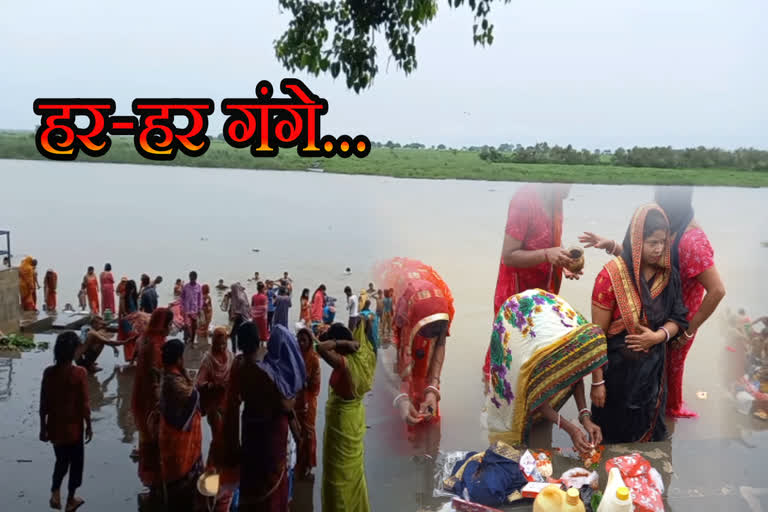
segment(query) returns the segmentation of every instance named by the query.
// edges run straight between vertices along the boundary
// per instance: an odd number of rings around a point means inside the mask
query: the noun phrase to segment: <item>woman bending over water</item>
[[[586,402],[583,378],[602,367],[607,362],[605,335],[599,326],[590,323],[559,296],[540,289],[532,289],[514,295],[503,303],[497,314],[490,343],[490,383],[486,399],[487,422],[491,441],[501,440],[513,445],[551,445],[551,423],[568,433],[576,450],[583,454],[602,442],[601,429],[592,421]],[[579,419],[587,434],[577,425],[563,418],[558,411],[573,394],[579,410]],[[531,433],[542,438],[531,441]]]

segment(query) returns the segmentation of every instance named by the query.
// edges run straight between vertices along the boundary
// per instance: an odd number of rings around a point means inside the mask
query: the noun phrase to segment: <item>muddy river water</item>
[[[413,180],[309,173],[1,160],[0,229],[11,229],[16,264],[27,253],[39,259],[40,279],[49,266],[59,273],[59,303],[76,302],[77,290],[87,267],[111,262],[117,279],[124,275],[137,279],[142,272],[164,276],[160,302],[170,299],[173,281],[195,269],[204,283],[244,281],[257,270],[264,277],[276,277],[289,270],[298,291],[325,283],[331,295],[340,299],[347,284],[358,290],[368,285],[374,262],[393,256],[415,257],[435,267],[453,290],[456,313],[443,370],[440,450],[483,450],[488,443],[479,421],[481,402],[480,370],[490,335],[493,296],[508,202],[519,183]],[[686,365],[684,394],[689,406],[700,413],[700,419],[670,422],[674,440],[659,448],[669,460],[667,503],[673,510],[751,510],[768,509],[764,461],[768,455],[767,423],[738,414],[726,391],[739,363],[726,348],[725,320],[727,308],[745,307],[752,316],[768,314],[768,296],[763,285],[768,271],[768,250],[759,243],[768,239],[767,189],[698,188],[694,195],[695,216],[709,236],[728,293],[719,310],[701,330]],[[0,361],[0,494],[14,511],[41,510],[46,505],[54,457],[50,446],[37,441],[39,387],[42,370],[53,358],[46,350]],[[83,510],[136,510],[141,485],[129,455],[137,437],[129,410],[132,372],[107,348],[99,361],[104,370],[90,378],[94,439],[87,447],[82,496],[88,501]],[[373,510],[420,510],[440,506],[433,498],[430,464],[405,439],[404,428],[394,416],[386,376],[380,367],[367,409],[366,467]],[[652,199],[652,187],[574,185],[565,204],[564,244],[571,245],[584,229],[621,239],[634,208]],[[608,256],[599,251],[587,251],[583,279],[565,283],[560,293],[576,308],[588,314],[593,280]],[[316,468],[316,484],[297,486],[294,510],[319,510],[319,483],[322,467]],[[320,462],[328,370],[324,366],[317,427]],[[198,347],[187,354],[190,368],[195,368],[205,347]],[[214,292],[216,322],[226,321]],[[555,432],[554,444],[567,447],[570,440]],[[564,416],[576,416],[572,401],[564,410]],[[298,319],[297,303],[291,311],[291,321]],[[697,398],[698,391],[707,391],[707,399]]]

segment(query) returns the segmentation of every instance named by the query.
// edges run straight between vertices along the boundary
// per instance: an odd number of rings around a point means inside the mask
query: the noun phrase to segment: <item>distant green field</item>
[[[211,146],[203,157],[191,158],[179,153],[174,161],[158,162],[145,159],[135,151],[132,137],[112,137],[112,148],[101,158],[91,158],[81,154],[77,160],[119,163],[248,169],[304,170],[317,164],[330,173],[377,175],[405,178],[453,179],[501,181],[556,182],[607,184],[675,184],[752,187],[768,187],[768,172],[727,169],[671,169],[624,167],[605,165],[514,164],[486,162],[480,159],[477,152],[444,150],[374,148],[366,158],[352,157],[345,159],[339,157],[314,159],[299,157],[294,150],[282,150],[276,158],[254,158],[247,149],[234,149],[221,140],[213,140]],[[35,147],[33,133],[10,133],[0,133],[0,158],[15,159],[43,159]]]

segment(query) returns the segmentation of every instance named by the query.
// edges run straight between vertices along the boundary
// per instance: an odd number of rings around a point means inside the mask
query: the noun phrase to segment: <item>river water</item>
[[[331,295],[341,299],[345,284],[358,290],[367,286],[374,262],[394,256],[417,258],[435,267],[453,290],[456,312],[442,377],[441,450],[483,450],[487,445],[486,433],[480,429],[480,370],[489,338],[493,296],[508,202],[520,183],[440,180],[417,180],[280,171],[253,171],[156,166],[0,160],[0,229],[10,229],[16,265],[26,253],[38,258],[40,279],[50,266],[59,273],[59,303],[76,302],[76,293],[88,265],[100,270],[110,261],[116,280],[125,275],[135,279],[142,273],[164,276],[160,302],[170,299],[173,281],[196,269],[203,283],[244,281],[257,270],[263,278],[291,274],[296,292],[325,283]],[[694,192],[695,216],[710,238],[728,295],[718,311],[701,330],[687,361],[684,398],[702,417],[670,424],[675,434],[671,449],[677,469],[668,504],[679,496],[710,497],[696,502],[698,509],[716,510],[717,497],[739,495],[739,486],[757,486],[763,479],[751,473],[752,462],[742,461],[730,472],[723,461],[747,445],[743,456],[751,461],[768,455],[764,422],[737,415],[724,390],[733,366],[724,333],[726,308],[745,307],[752,316],[768,313],[768,295],[762,285],[768,268],[768,250],[759,243],[768,239],[767,190],[703,187]],[[105,370],[90,379],[95,438],[86,451],[86,472],[82,492],[91,510],[136,510],[136,494],[142,489],[128,455],[136,438],[129,412],[131,371],[112,368],[123,362],[106,349],[99,362]],[[4,476],[0,488],[18,510],[39,510],[46,501],[53,458],[51,447],[37,441],[38,421],[36,413],[41,371],[52,360],[51,352],[38,352],[13,360],[9,377],[0,371],[0,465]],[[366,458],[370,497],[374,510],[416,510],[431,504],[428,478],[412,478],[425,472],[420,454],[405,442],[403,427],[394,419],[384,372],[380,371],[369,401]],[[652,199],[652,187],[574,185],[565,204],[564,245],[572,245],[585,229],[621,240],[634,208]],[[593,279],[609,256],[588,250],[583,279],[564,283],[561,294],[578,309],[588,314]],[[299,485],[294,510],[319,509],[320,468],[315,486]],[[329,371],[325,367],[317,428],[321,461],[325,401]],[[226,321],[214,291],[216,322]],[[567,447],[569,440],[555,432],[554,444]],[[696,480],[702,463],[710,465],[708,476]],[[201,355],[198,349],[188,355],[192,368]],[[747,501],[740,498],[728,506],[738,511]],[[569,402],[564,415],[575,417],[575,407]],[[707,399],[697,399],[697,391],[707,391]],[[299,315],[295,303],[291,320]]]

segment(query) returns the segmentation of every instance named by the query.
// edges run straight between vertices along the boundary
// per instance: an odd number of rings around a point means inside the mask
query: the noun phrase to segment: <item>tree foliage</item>
[[[532,146],[524,147],[520,145],[502,144],[497,148],[489,146],[477,147],[470,147],[469,151],[477,151],[482,160],[498,163],[531,163],[595,165],[609,163],[616,166],[685,169],[715,168],[753,170],[768,170],[768,151],[746,148],[729,151],[717,148],[695,147],[697,148],[675,149],[671,147],[634,147],[630,149],[618,148],[613,152],[595,150],[591,152],[585,149],[577,150],[570,145],[562,147],[556,145],[551,147],[546,143],[538,143]],[[609,157],[605,160],[601,159],[604,154]]]
[[[279,0],[279,5],[293,16],[288,28],[275,43],[276,58],[291,72],[301,70],[317,76],[321,73],[329,73],[335,78],[341,74],[345,77],[347,87],[359,93],[363,89],[370,87],[379,70],[377,62],[376,34],[384,34],[391,60],[408,75],[417,68],[415,37],[437,14],[437,0],[334,0],[324,1],[302,0]],[[493,27],[488,18],[492,2],[508,3],[512,0],[446,0],[452,9],[467,5],[474,14],[473,35],[473,44],[490,45],[493,41]]]

